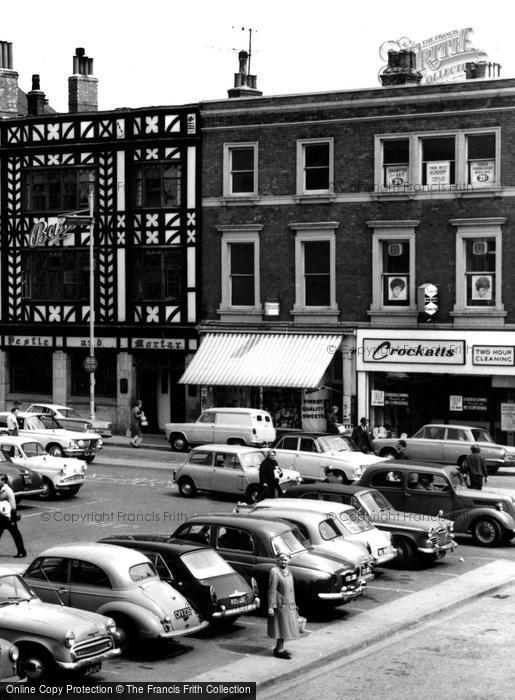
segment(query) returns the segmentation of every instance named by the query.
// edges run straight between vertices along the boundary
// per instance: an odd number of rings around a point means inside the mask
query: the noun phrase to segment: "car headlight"
[[[211,585],[209,590],[212,603],[215,604],[217,603],[217,596],[215,588],[212,586]]]
[[[506,510],[505,509],[505,506],[503,502],[497,502],[495,506],[497,510],[502,511]]]
[[[68,447],[70,449],[77,449],[78,445],[76,440],[70,440]]]
[[[111,618],[108,618],[107,622],[106,623],[106,629],[107,633],[111,635],[115,634],[116,630],[116,625],[115,621]]]
[[[454,524],[452,521],[448,526],[448,530],[451,532],[454,532]]]
[[[15,662],[18,660],[19,656],[19,650],[17,646],[14,645],[10,647],[8,654],[8,656],[11,662]]]
[[[356,477],[360,477],[362,474],[362,472],[363,470],[361,465],[356,465],[353,470]]]
[[[65,639],[65,645],[69,648],[70,648],[74,645],[75,641],[75,634],[73,630],[69,630],[66,632]]]
[[[77,441],[77,443],[78,447],[82,448],[86,447],[86,441],[82,439],[81,439]]]
[[[256,597],[260,596],[259,595],[259,589],[257,581],[253,576],[251,579],[251,586]]]
[[[99,437],[97,444],[99,448],[102,447],[103,443],[103,441],[101,437]]]
[[[169,616],[165,616],[161,621],[161,623],[165,631],[165,632],[169,632],[171,629],[171,620]]]

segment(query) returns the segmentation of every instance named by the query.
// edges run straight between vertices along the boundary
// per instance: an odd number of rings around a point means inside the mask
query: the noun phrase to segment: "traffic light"
[[[431,322],[438,310],[438,287],[431,283],[426,283],[418,286],[418,299],[417,297],[419,316],[419,321],[424,322]]]

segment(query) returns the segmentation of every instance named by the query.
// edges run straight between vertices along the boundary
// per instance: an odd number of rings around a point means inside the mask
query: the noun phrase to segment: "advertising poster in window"
[[[463,397],[460,395],[450,395],[449,398],[449,407],[450,411],[463,411]]]
[[[480,161],[471,161],[469,165],[470,169],[470,184],[474,186],[482,187],[494,185],[495,180],[495,160],[482,160]]]
[[[388,285],[387,289],[388,295],[388,301],[406,301],[408,292],[407,281],[408,283],[407,276],[394,276],[389,276],[387,280]]]
[[[389,188],[404,187],[408,185],[408,168],[407,164],[402,166],[386,166],[385,171],[385,186]]]
[[[439,185],[444,186],[450,184],[450,175],[451,165],[449,161],[433,161],[431,162],[427,162],[426,167],[426,177],[427,185],[431,186],[434,185]]]
[[[472,275],[472,300],[492,300],[492,293],[493,279],[492,275]]]
[[[307,390],[303,391],[303,397],[301,411],[302,430],[308,432],[325,432],[327,429],[327,424],[326,407],[329,402],[329,391],[324,388],[317,391]],[[341,417],[338,415],[339,421],[341,421]]]
[[[376,390],[372,390],[371,393],[371,405],[374,406],[384,406],[385,404],[385,393],[384,391]]]
[[[501,403],[501,431],[511,432],[515,430],[515,403]]]
[[[391,392],[385,392],[385,406],[392,406],[408,408],[409,406],[409,393]]]

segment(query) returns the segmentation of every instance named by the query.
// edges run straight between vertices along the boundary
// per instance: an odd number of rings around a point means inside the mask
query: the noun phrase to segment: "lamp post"
[[[90,420],[95,419],[95,372],[97,365],[95,354],[94,342],[95,338],[95,296],[94,283],[95,279],[94,270],[94,187],[90,184],[88,196],[89,213],[91,220],[89,230],[89,300],[90,307],[89,328],[89,373],[90,377],[89,381],[90,395]]]

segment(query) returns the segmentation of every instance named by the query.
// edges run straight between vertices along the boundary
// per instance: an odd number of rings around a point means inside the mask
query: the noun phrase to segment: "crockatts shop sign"
[[[449,340],[432,340],[428,339],[420,340],[395,340],[375,338],[363,338],[362,359],[364,363],[387,364],[393,363],[398,364],[465,364],[465,341]]]

